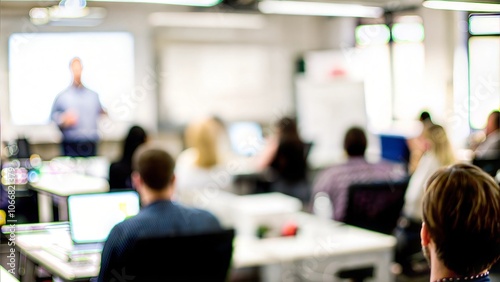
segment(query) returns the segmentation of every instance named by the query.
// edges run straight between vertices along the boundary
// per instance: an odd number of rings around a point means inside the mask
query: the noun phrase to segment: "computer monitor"
[[[246,121],[242,121],[240,122],[233,122],[228,124],[228,133],[232,149],[233,149],[236,154],[243,156],[253,156],[259,152],[262,148],[264,143],[263,132],[262,128],[260,124],[256,122]]]
[[[100,193],[72,195],[68,197],[68,212],[71,238],[75,244],[86,243],[97,243],[104,242],[107,238],[111,230],[115,225],[128,218],[135,215],[139,212],[140,206],[139,196],[136,191],[126,190],[128,191],[106,192]]]
[[[383,159],[403,164],[408,165],[410,158],[410,152],[409,148],[407,144],[407,140],[405,136],[395,135],[380,135],[381,147],[381,152],[382,152],[381,156]]]

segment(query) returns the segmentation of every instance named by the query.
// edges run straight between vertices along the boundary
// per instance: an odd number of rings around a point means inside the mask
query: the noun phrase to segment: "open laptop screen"
[[[236,154],[243,156],[253,156],[262,149],[263,143],[263,135],[262,128],[260,124],[256,122],[244,121],[246,122],[235,122],[229,123],[228,128],[228,133],[232,148]]]
[[[73,195],[68,197],[68,212],[71,237],[74,243],[93,243],[104,242],[112,228],[118,223],[129,217],[136,215],[139,211],[140,207],[139,200],[139,196],[136,191],[120,191],[116,192],[111,192]]]

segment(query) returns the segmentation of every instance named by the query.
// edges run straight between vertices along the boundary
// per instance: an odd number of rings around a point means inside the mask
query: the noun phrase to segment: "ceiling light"
[[[65,8],[62,6],[55,5],[47,8],[36,7],[31,9],[29,13],[31,22],[36,25],[44,25],[67,26],[95,26],[101,23],[106,16],[107,12],[106,9],[97,7],[88,7],[76,9],[74,8]]]
[[[188,6],[194,6],[209,7],[214,6],[222,2],[222,0],[126,0],[128,1],[120,0],[91,0],[94,2],[100,1],[101,2],[117,2],[124,3],[122,2],[131,3],[139,3],[162,4],[177,5]]]
[[[150,25],[157,26],[184,27],[207,28],[224,28],[247,29],[260,29],[266,26],[266,20],[263,15],[257,14],[218,13],[191,13],[158,12],[150,14],[149,19]]]
[[[320,16],[352,17],[358,17],[377,18],[383,15],[384,11],[381,7],[374,7],[352,4],[342,4],[319,2],[290,1],[280,0],[264,0],[258,3],[258,8],[262,13],[271,14],[305,15]]]
[[[72,9],[82,9],[86,7],[86,0],[62,0],[59,4],[59,5],[61,8]]]
[[[439,9],[450,10],[465,11],[488,12],[500,12],[500,4],[496,3],[478,2],[452,1],[438,0],[440,1],[432,0],[434,1],[425,1],[421,4],[426,8]]]

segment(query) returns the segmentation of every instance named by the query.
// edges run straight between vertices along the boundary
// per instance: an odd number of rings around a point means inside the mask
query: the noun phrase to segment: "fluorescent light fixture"
[[[86,0],[62,0],[59,4],[60,7],[68,9],[82,9],[86,7]]]
[[[352,4],[343,4],[319,2],[292,1],[280,0],[264,0],[258,3],[258,8],[262,13],[271,14],[303,15],[320,16],[352,17],[378,18],[383,15],[384,11],[381,7],[374,7]]]
[[[390,31],[388,26],[383,24],[376,24],[372,25],[361,25],[356,27],[355,31],[356,43],[359,45],[363,46],[379,44],[385,44],[389,42],[390,38]]]
[[[153,26],[185,27],[206,28],[223,28],[246,29],[259,29],[264,28],[266,24],[266,20],[264,16],[259,14],[248,14],[226,13],[207,13],[183,12],[185,13],[156,12],[149,15],[149,23]]]
[[[489,12],[500,12],[500,4],[496,3],[475,2],[455,1],[448,1],[440,0],[438,1],[435,0],[431,1],[425,1],[421,4],[426,8],[439,9],[449,10],[466,11]]]
[[[472,15],[469,19],[469,30],[472,35],[485,35],[500,34],[500,15]]]
[[[92,2],[117,2],[124,3],[122,2],[131,3],[139,3],[160,4],[179,5],[186,6],[192,6],[209,7],[214,6],[222,2],[222,0],[125,0],[127,1],[121,0],[92,0]]]
[[[36,25],[72,26],[95,26],[101,23],[106,16],[107,12],[105,8],[94,7],[76,8],[66,8],[56,5],[48,8],[35,7],[31,9],[29,13],[31,22]]]

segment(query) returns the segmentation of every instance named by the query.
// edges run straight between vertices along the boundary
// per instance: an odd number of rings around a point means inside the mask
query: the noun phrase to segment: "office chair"
[[[405,193],[408,185],[408,180],[398,182],[384,182],[360,184],[354,184],[349,187],[348,202],[344,223],[355,226],[386,234],[392,234],[395,228],[403,206]]]
[[[345,223],[385,234],[391,234],[396,227],[404,202],[405,193],[409,182],[405,180],[400,182],[383,182],[359,184],[354,184],[349,187],[348,202],[346,213],[344,220]],[[348,278],[356,282],[361,282],[368,278],[373,276],[374,271],[373,267],[364,267],[366,268],[347,269],[339,271],[336,275],[340,278]]]
[[[233,250],[233,241],[235,234],[234,228],[217,232],[206,234],[145,238],[138,240],[123,256],[121,262],[116,269],[122,269],[126,275],[134,281],[148,282],[163,281],[205,281],[222,282],[227,281]]]
[[[10,158],[13,159],[29,159],[32,153],[31,152],[31,145],[28,139],[24,137],[19,137],[21,138],[16,139],[15,142],[13,149],[12,149]]]
[[[473,159],[472,164],[477,166],[481,168],[484,172],[488,173],[491,176],[495,178],[495,177],[497,173],[500,169],[500,155],[498,158],[494,159]]]

